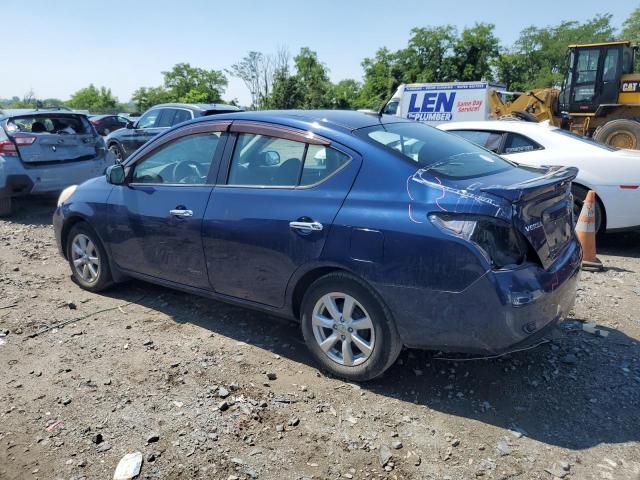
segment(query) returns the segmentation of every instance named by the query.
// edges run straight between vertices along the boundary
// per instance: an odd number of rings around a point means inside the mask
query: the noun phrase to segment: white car
[[[453,122],[439,125],[437,128],[454,133],[472,142],[480,145],[516,163],[531,166],[573,166],[579,168],[579,173],[573,184],[572,191],[574,196],[576,219],[588,190],[595,190],[598,201],[596,208],[596,226],[599,232],[610,232],[620,230],[640,229],[640,151],[617,149],[604,145],[561,129],[543,124],[518,121],[475,121],[473,122]]]

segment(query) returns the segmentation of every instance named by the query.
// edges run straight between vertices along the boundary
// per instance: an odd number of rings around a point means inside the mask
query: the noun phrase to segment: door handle
[[[309,222],[297,221],[293,221],[289,223],[290,228],[309,232],[312,231],[319,231],[323,230],[323,225],[316,221]]]
[[[193,212],[192,210],[184,209],[173,209],[169,211],[170,215],[178,217],[191,217],[193,216]]]

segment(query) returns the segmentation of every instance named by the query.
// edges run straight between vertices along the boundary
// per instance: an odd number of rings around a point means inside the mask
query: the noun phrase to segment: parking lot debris
[[[64,422],[63,421],[62,419],[59,419],[55,421],[47,426],[46,429],[47,431],[51,431],[57,426]]]
[[[159,433],[153,432],[147,438],[147,444],[154,443],[159,441],[160,437]]]
[[[501,456],[505,456],[510,454],[512,451],[512,449],[508,443],[504,440],[500,440],[497,444],[497,449]]]
[[[277,379],[277,375],[274,373],[270,372],[266,374],[268,380],[273,381]]]
[[[133,301],[125,303],[119,306],[115,307],[108,308],[96,311],[78,318],[71,319],[66,321],[49,325],[27,336],[27,338],[34,338],[45,333],[54,329],[60,328],[71,323],[77,322],[97,315],[103,313],[115,310],[125,306],[131,305],[140,302],[144,297],[144,295],[139,298]]]
[[[557,464],[554,463],[551,467],[545,468],[545,471],[550,474],[556,478],[564,478],[568,473],[568,471],[564,470],[562,467]]]
[[[593,322],[584,322],[582,325],[582,330],[593,335],[606,338],[609,334],[609,332],[605,330],[598,328],[597,329],[597,324]]]
[[[385,467],[392,457],[392,453],[389,447],[383,444],[380,448],[378,453],[379,461],[381,467]]]
[[[139,475],[143,461],[142,452],[136,452],[134,453],[130,453],[121,458],[117,466],[113,476],[113,480],[129,480],[134,478]]]

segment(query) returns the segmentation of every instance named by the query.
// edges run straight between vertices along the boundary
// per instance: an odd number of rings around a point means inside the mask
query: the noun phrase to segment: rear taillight
[[[18,146],[26,146],[31,145],[36,141],[37,137],[32,135],[18,134],[13,136],[14,143]]]
[[[90,120],[90,123],[95,126],[98,126],[99,125],[99,121],[96,121]]]
[[[11,155],[16,155],[17,153],[17,149],[15,144],[10,140],[3,140],[1,141],[0,142],[0,154]]]
[[[517,232],[513,226],[501,220],[490,217],[476,215],[454,214],[432,214],[428,216],[432,223],[447,234],[453,235],[471,242],[477,246],[485,258],[496,268],[501,268],[511,265],[518,265],[524,261],[526,253],[526,240]]]

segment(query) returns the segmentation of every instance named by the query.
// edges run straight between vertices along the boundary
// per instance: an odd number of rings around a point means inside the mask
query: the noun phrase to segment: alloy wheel
[[[90,238],[86,234],[78,233],[73,239],[71,249],[72,261],[76,274],[88,283],[95,283],[99,277],[100,273],[100,258],[98,250],[96,246]]]
[[[372,355],[375,345],[375,331],[371,318],[363,306],[353,297],[347,294],[338,292],[333,292],[325,295],[319,299],[314,307],[312,317],[312,326],[314,337],[320,348],[331,360],[341,365],[350,367],[362,364]]]
[[[120,149],[117,145],[112,145],[109,147],[109,151],[113,153],[116,159],[116,163],[120,163],[122,160],[123,155]]]

